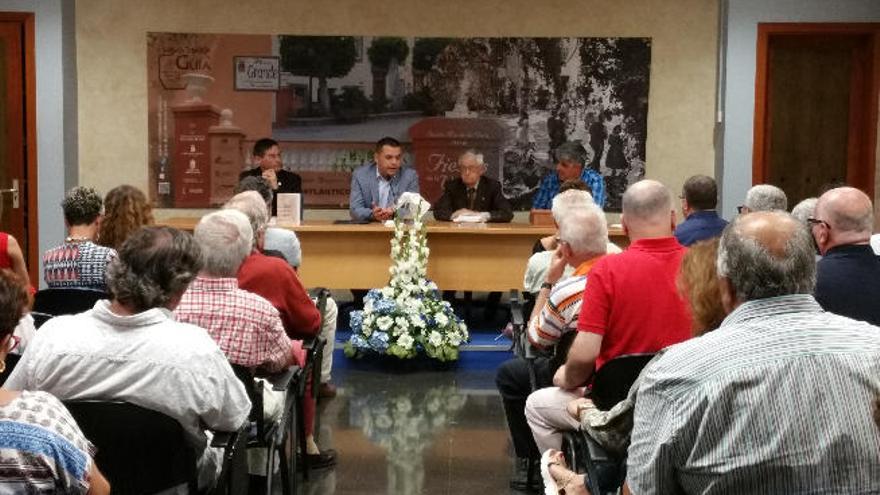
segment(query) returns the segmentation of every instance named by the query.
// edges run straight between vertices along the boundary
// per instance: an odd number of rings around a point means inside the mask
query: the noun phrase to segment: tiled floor
[[[335,371],[334,381],[339,387],[339,396],[319,405],[319,443],[324,447],[334,447],[339,453],[338,465],[332,470],[312,471],[310,481],[300,484],[300,493],[312,495],[385,494],[394,495],[439,494],[507,494],[511,462],[508,452],[508,437],[500,398],[494,389],[494,370],[462,370],[395,373],[372,369],[364,370],[354,366]]]

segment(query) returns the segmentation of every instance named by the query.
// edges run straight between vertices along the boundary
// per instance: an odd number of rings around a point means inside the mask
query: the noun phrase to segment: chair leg
[[[307,452],[305,418],[303,408],[303,403],[298,401],[296,408],[296,421],[298,433],[297,443],[301,452],[304,480],[308,480],[310,467]],[[308,395],[302,399],[305,400],[309,400]]]
[[[266,447],[267,451],[266,487],[266,495],[272,495],[274,472],[274,459],[275,451],[274,446],[270,444]]]

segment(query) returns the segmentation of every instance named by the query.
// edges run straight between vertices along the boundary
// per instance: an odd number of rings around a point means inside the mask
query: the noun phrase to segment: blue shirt
[[[818,263],[815,296],[820,305],[827,311],[880,326],[880,257],[875,255],[869,244],[863,245],[841,245],[830,249]]]
[[[681,223],[675,229],[674,235],[682,245],[688,246],[699,241],[709,239],[720,236],[728,222],[718,216],[714,210],[696,211],[690,215]]]
[[[538,191],[533,200],[533,209],[550,209],[552,205],[552,199],[559,193],[560,183],[558,174],[554,171],[544,177]],[[584,167],[581,174],[580,179],[590,187],[592,196],[595,203],[600,207],[604,207],[606,199],[604,180],[601,175],[588,167]]]

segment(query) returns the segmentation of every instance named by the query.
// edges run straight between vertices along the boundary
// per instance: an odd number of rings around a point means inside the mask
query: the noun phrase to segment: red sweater
[[[314,337],[320,330],[321,320],[319,311],[309,296],[293,268],[282,259],[268,256],[255,251],[246,258],[239,269],[237,276],[239,288],[259,295],[268,300],[279,312],[287,334],[292,338]]]

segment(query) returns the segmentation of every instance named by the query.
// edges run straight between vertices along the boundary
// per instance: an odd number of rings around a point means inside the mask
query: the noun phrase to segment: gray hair
[[[479,164],[485,167],[484,156],[482,153],[480,153],[473,149],[469,149],[462,153],[458,159],[459,163],[462,159],[466,158],[471,158]]]
[[[213,276],[226,277],[235,277],[242,262],[251,251],[253,244],[253,231],[248,219],[243,213],[234,209],[227,209],[214,212],[202,217],[194,230],[194,237],[204,253],[204,271]]]
[[[251,225],[255,240],[259,233],[265,230],[268,224],[269,216],[268,209],[260,194],[255,191],[246,191],[235,195],[224,205],[223,209],[234,209],[239,211],[247,217]]]
[[[584,147],[580,143],[572,141],[567,141],[559,146],[554,152],[557,162],[568,161],[576,163],[583,167],[586,162],[587,153]]]
[[[798,224],[792,224],[796,219],[783,210],[763,214],[772,216],[768,223],[776,229],[787,229],[788,237],[781,252],[773,253],[757,239],[744,233],[741,224],[747,221],[753,214],[736,217],[722,234],[718,250],[717,267],[718,275],[729,279],[735,290],[737,299],[742,302],[793,294],[812,294],[816,279],[815,251],[810,233]]]
[[[71,189],[67,192],[61,204],[66,222],[69,226],[80,225],[88,225],[93,223],[103,212],[103,201],[101,197],[94,188],[79,186]]]
[[[203,267],[202,254],[201,250],[190,234],[168,227],[143,227],[130,235],[118,250],[118,257],[112,260],[107,269],[107,286],[114,299],[138,313],[154,308],[167,307],[172,298],[182,293]]]
[[[661,215],[669,215],[672,210],[672,196],[667,187],[658,181],[646,179],[636,183],[627,188],[622,197],[622,213],[630,219],[652,220]]]
[[[796,205],[794,207],[791,211],[791,215],[803,223],[807,225],[807,219],[814,215],[815,209],[818,199],[815,197],[811,197],[803,200]]]
[[[559,222],[559,239],[570,246],[573,252],[578,255],[595,254],[604,254],[607,249],[607,224],[605,215],[601,208],[591,201],[585,204],[571,207],[565,210]]]
[[[760,211],[787,210],[787,198],[785,193],[778,187],[768,184],[760,184],[752,187],[747,192],[744,205],[752,212]]]
[[[234,190],[235,194],[248,191],[256,191],[261,195],[269,208],[270,208],[273,200],[274,194],[268,181],[261,176],[247,176],[240,181]]]
[[[571,189],[555,195],[552,201],[551,212],[556,223],[560,224],[567,211],[572,208],[579,208],[595,202],[592,196],[589,192],[581,190]]]

